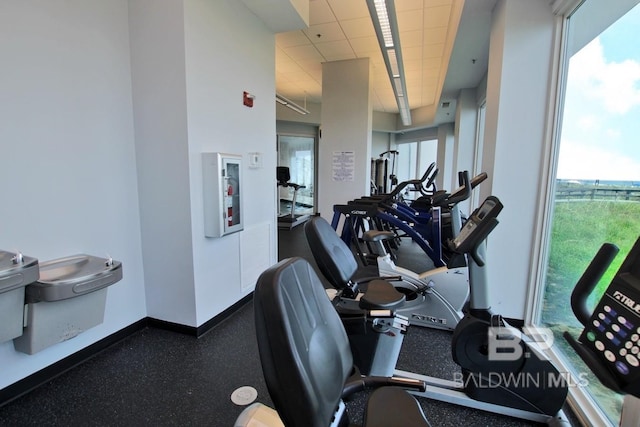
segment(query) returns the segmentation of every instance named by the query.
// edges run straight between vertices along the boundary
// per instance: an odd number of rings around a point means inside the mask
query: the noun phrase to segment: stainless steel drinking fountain
[[[109,258],[103,258],[81,254],[40,263],[40,279],[26,287],[25,326],[24,333],[13,341],[15,349],[28,354],[33,354],[53,345],[73,338],[82,332],[103,322],[108,287],[122,279],[122,264]]]
[[[38,259],[22,255],[20,252],[12,252],[0,250],[0,342],[6,342],[23,334],[23,313],[25,293],[25,287],[38,279]]]

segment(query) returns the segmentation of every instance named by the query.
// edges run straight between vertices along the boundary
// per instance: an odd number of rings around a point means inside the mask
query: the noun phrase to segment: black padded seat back
[[[268,269],[259,277],[254,294],[255,325],[261,362],[266,383],[276,409],[285,425],[289,427],[325,427],[329,425],[341,398],[343,387],[353,368],[353,362],[348,339],[341,321],[316,273],[308,262],[301,258],[288,258]]]
[[[290,177],[290,171],[289,167],[283,166],[277,166],[276,173],[276,177],[279,185],[286,185],[291,178]]]
[[[307,240],[314,258],[321,272],[335,289],[343,289],[358,269],[358,265],[353,254],[348,246],[338,235],[328,222],[320,216],[316,216],[305,224],[305,232]]]

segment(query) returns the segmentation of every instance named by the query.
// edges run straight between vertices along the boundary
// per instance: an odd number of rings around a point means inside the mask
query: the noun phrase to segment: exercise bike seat
[[[358,265],[353,254],[347,244],[343,242],[328,222],[320,216],[316,216],[305,224],[305,233],[309,244],[312,248],[312,252],[319,269],[334,288],[344,291],[352,284],[351,279],[358,269]],[[364,309],[380,309],[393,310],[404,304],[406,298],[404,294],[398,292],[392,284],[384,280],[376,279],[369,282],[366,290],[360,300],[360,307]]]
[[[282,261],[263,272],[257,282],[254,295],[255,324],[258,347],[265,381],[276,410],[284,425],[291,427],[327,427],[335,419],[344,422],[348,420],[343,400],[355,393],[370,389],[376,390],[369,396],[363,427],[415,426],[424,427],[429,425],[419,404],[404,388],[425,391],[426,387],[423,381],[407,382],[406,378],[361,376],[354,368],[348,338],[340,318],[327,298],[319,278],[309,263],[301,258],[290,258]],[[393,390],[385,391],[389,385]]]
[[[392,310],[398,307],[404,303],[406,298],[405,295],[399,292],[387,281],[379,279],[374,279],[368,283],[366,292],[362,296],[359,304],[360,308],[369,310],[382,309]]]

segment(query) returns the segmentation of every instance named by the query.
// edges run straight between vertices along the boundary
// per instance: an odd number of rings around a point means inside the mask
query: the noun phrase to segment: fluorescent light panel
[[[276,93],[276,102],[277,102],[301,114],[305,115],[310,113],[309,111],[290,100]]]
[[[402,122],[404,126],[411,126],[411,116],[408,102],[401,51],[400,47],[398,27],[395,9],[394,0],[366,0],[374,27],[396,99]]]

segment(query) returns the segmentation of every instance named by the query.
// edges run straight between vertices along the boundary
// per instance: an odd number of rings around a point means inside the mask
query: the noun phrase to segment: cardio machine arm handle
[[[442,205],[447,205],[452,206],[463,201],[468,199],[470,197],[472,188],[470,182],[468,170],[467,171],[459,172],[459,176],[460,188],[448,197],[442,202]]]
[[[582,324],[586,326],[592,314],[587,307],[587,299],[619,251],[618,247],[610,243],[604,243],[601,247],[584,272],[576,284],[571,295],[571,307],[576,317]]]
[[[420,191],[423,196],[429,196],[435,194],[437,190],[436,186],[434,182],[439,172],[439,168],[435,168],[435,162],[430,165],[430,166],[425,173],[422,178],[422,182],[426,182],[420,187]],[[433,171],[429,176],[429,172]]]
[[[471,188],[472,190],[488,178],[488,176],[486,172],[482,172],[470,179]]]
[[[422,192],[422,184],[428,179],[427,187],[431,185],[437,174],[437,168],[432,175],[429,175],[436,166],[434,161],[427,169],[421,178],[404,181],[398,184],[392,192],[387,195],[393,199],[396,195],[400,194],[403,189],[410,185],[413,185],[415,189]]]
[[[433,161],[428,167],[419,181],[424,182],[429,178],[431,173],[434,169],[436,165],[435,161],[434,163]]]
[[[461,187],[461,189],[453,194],[449,198],[449,204],[453,205],[468,199],[471,195],[472,187],[468,171],[459,172],[459,180]]]

